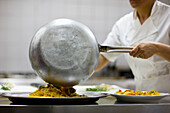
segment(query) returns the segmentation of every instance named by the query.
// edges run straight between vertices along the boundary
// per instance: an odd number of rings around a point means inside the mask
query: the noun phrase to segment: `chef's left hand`
[[[153,42],[140,42],[136,45],[135,45],[131,52],[129,53],[131,56],[141,58],[146,59],[152,56],[156,53],[157,49],[154,45]]]

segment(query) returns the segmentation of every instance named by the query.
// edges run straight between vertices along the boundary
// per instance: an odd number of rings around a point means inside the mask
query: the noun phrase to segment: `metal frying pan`
[[[132,47],[118,47],[102,46],[98,44],[96,39],[95,37],[88,27],[80,23],[73,20],[67,19],[57,19],[45,25],[37,31],[30,44],[29,55],[32,66],[36,73],[45,81],[56,86],[71,86],[76,85],[82,80],[84,80],[90,77],[94,72],[98,65],[99,57],[100,52],[127,52],[131,51]]]

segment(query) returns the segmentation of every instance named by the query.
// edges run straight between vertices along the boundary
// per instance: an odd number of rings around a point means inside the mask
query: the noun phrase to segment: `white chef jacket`
[[[150,17],[141,25],[141,24],[136,14],[135,10],[129,14],[126,15],[116,22],[112,29],[107,38],[102,45],[121,46],[133,46],[139,42],[142,41],[150,41],[163,43],[169,45],[170,45],[170,6],[169,6],[158,1],[155,1],[154,5],[153,5]],[[131,56],[127,53],[125,53],[125,57],[135,77],[136,87],[137,90],[144,90],[148,91],[151,90],[155,90],[163,92],[169,92],[170,94],[170,63],[167,61],[158,56],[154,55],[151,57],[147,59],[135,58]],[[102,53],[108,60],[113,61],[119,56],[119,54],[111,53]]]

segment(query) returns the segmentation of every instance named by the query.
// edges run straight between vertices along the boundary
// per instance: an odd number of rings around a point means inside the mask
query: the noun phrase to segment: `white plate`
[[[118,102],[137,102],[148,103],[157,102],[161,99],[167,96],[169,96],[169,94],[167,93],[159,93],[162,95],[155,95],[151,96],[147,95],[149,96],[134,95],[128,95],[114,94],[110,94],[115,97],[116,97]]]
[[[87,97],[29,97],[29,93],[2,93],[1,96],[4,97],[8,98],[9,100],[13,102],[13,104],[28,104],[35,105],[39,104],[48,105],[53,104],[60,105],[65,104],[63,105],[67,104],[69,105],[76,104],[78,105],[83,104],[92,104],[96,103],[96,101],[100,98],[106,97],[107,95],[100,94],[96,94],[90,93],[84,95],[87,95]]]

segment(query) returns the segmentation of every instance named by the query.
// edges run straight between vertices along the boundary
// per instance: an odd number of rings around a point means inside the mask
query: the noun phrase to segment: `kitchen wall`
[[[33,72],[29,60],[28,52],[29,50],[29,44],[32,38],[35,33],[41,26],[54,19],[59,18],[69,18],[74,19],[81,22],[90,27],[90,28],[94,33],[99,43],[101,43],[104,41],[115,22],[121,17],[132,10],[129,3],[129,0],[0,0],[0,72]],[[112,63],[111,66],[116,65],[117,68],[125,69],[129,69],[128,65],[123,56],[121,56],[116,63]],[[170,4],[170,0],[160,0],[168,4]]]
[[[90,27],[90,28],[94,33],[99,43],[101,43],[104,41],[115,22],[121,17],[132,10],[128,1],[129,0],[0,0],[0,72],[28,72],[32,71],[31,65],[30,65],[28,53],[29,49],[29,44],[32,38],[35,33],[41,26],[54,19],[59,18],[69,18],[74,19],[81,22]],[[126,63],[122,63],[125,64],[125,67],[128,67]]]
[[[41,26],[54,19],[59,18],[69,18],[74,19],[83,23],[90,27],[90,28],[94,33],[99,43],[101,43],[104,41],[115,22],[121,17],[132,10],[128,1],[129,0],[0,0],[0,72],[31,72],[32,70],[29,60],[28,52],[29,50],[29,44],[32,38],[35,33]],[[128,67],[128,66],[124,60],[121,66]],[[120,61],[119,64],[121,65]]]

